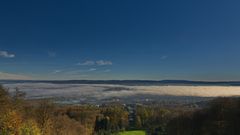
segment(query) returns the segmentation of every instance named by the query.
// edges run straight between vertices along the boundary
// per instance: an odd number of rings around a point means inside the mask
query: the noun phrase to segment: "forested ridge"
[[[67,105],[55,104],[49,100],[42,100],[36,101],[24,99],[25,94],[18,89],[13,93],[9,94],[7,90],[0,85],[0,135],[116,135],[120,132],[128,130],[143,130],[149,135],[240,135],[240,98],[219,98],[210,102],[207,107],[195,109],[182,107],[169,108],[156,105],[133,105],[134,109],[130,109],[125,105],[114,103],[99,106],[87,105]]]

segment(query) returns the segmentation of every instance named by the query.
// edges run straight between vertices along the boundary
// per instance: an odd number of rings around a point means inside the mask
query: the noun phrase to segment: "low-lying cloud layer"
[[[4,86],[8,88],[12,91],[17,87],[22,91],[26,92],[28,98],[34,99],[35,98],[62,98],[69,99],[73,98],[85,101],[94,100],[96,101],[101,100],[105,100],[113,98],[119,98],[119,99],[123,98],[127,99],[128,97],[130,98],[141,95],[140,98],[150,98],[153,96],[159,99],[164,96],[174,96],[179,97],[183,96],[196,97],[214,97],[225,96],[223,97],[230,96],[240,96],[240,87],[230,86],[130,86],[118,85],[84,84],[63,84],[41,83],[18,83],[14,84],[5,84]]]

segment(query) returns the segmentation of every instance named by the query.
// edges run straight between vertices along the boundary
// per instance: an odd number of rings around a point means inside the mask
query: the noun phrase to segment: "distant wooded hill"
[[[162,86],[169,85],[192,85],[211,86],[240,86],[240,81],[221,81],[215,82],[201,81],[197,81],[179,80],[162,80],[158,81],[152,80],[0,80],[0,84],[13,83],[44,83],[63,84],[109,84],[128,85],[150,85],[160,85],[158,86],[164,85]]]

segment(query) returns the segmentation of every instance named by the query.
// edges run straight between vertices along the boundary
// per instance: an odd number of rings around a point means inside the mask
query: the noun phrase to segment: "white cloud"
[[[51,57],[56,57],[57,53],[55,52],[48,51],[48,56]]]
[[[96,71],[98,69],[95,68],[92,68],[83,70],[82,69],[78,70],[71,70],[63,72],[62,70],[63,75],[64,74],[71,75],[75,75],[84,73]]]
[[[111,70],[109,69],[107,69],[102,72],[111,72]]]
[[[163,57],[162,55],[160,59],[163,60],[167,59],[169,57],[165,55]]]
[[[113,62],[109,61],[102,60],[94,61],[89,60],[81,63],[77,63],[77,65],[84,66],[90,66],[94,65],[103,66],[108,65],[112,65],[112,63]]]
[[[0,51],[0,57],[7,58],[14,58],[15,56],[15,54],[10,54],[9,52],[5,51]]]
[[[33,79],[31,77],[23,75],[17,74],[8,73],[0,72],[0,79],[5,80],[28,80]]]
[[[70,70],[72,71],[68,71],[64,72],[64,74],[71,75],[77,74],[84,73],[84,70]]]
[[[62,72],[62,70],[55,70],[51,73],[56,74]]]
[[[86,70],[90,72],[92,71],[96,71],[98,69],[94,68],[90,68],[89,70]]]
[[[112,62],[110,61],[98,60],[100,61],[96,61],[96,64],[101,66],[108,65],[112,65]]]
[[[95,62],[93,61],[86,61],[82,63],[79,63],[76,65],[85,66],[95,65]]]

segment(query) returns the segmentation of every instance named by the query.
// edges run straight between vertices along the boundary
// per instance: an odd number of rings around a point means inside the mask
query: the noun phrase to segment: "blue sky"
[[[139,0],[74,0],[68,1],[64,0],[48,0],[34,1],[0,1],[0,79],[8,78],[23,79],[149,79],[153,80],[172,79],[203,80],[209,80],[213,81],[224,80],[240,80],[240,52],[240,1],[208,0],[153,0],[149,1]]]

